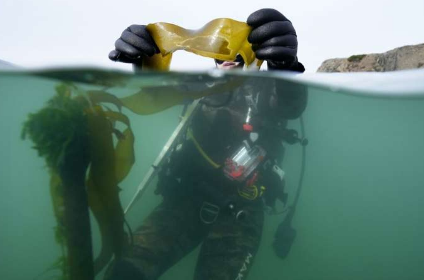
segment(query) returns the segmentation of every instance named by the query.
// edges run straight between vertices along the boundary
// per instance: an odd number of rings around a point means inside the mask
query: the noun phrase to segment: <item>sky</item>
[[[299,60],[306,66],[307,72],[315,72],[325,59],[347,57],[356,54],[384,52],[400,46],[424,43],[424,0],[307,0],[271,0],[251,1],[221,0],[205,1],[183,0],[179,1],[173,0],[142,1],[128,0],[111,1],[107,0],[0,0],[0,59],[25,67],[94,66],[116,69],[131,70],[130,65],[108,61],[108,54],[114,47],[114,43],[124,29],[132,24],[145,24],[157,22],[167,22],[176,24],[188,29],[197,29],[213,19],[224,17],[245,21],[251,13],[261,8],[275,8],[291,20],[298,34],[299,47],[298,54]],[[212,60],[182,51],[174,53],[171,69],[176,71],[195,70],[205,70],[215,67]]]

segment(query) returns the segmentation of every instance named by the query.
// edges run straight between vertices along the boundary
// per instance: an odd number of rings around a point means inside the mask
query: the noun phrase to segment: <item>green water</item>
[[[284,216],[267,216],[261,246],[248,279],[424,279],[424,208],[424,97],[404,98],[367,97],[350,94],[346,91],[332,91],[330,86],[314,86],[302,81],[310,93],[308,106],[303,116],[308,140],[305,179],[294,222],[298,235],[288,258],[282,261],[276,257],[271,246],[276,227]],[[105,72],[64,72],[50,71],[42,76],[0,73],[0,128],[1,134],[0,191],[0,279],[33,279],[56,260],[61,253],[54,239],[53,229],[55,223],[49,191],[49,178],[44,160],[38,157],[29,140],[23,141],[20,137],[22,125],[28,114],[39,110],[55,93],[54,88],[62,79],[86,83],[80,87],[101,88],[112,86],[111,91],[117,95],[124,95],[146,85],[185,85],[189,91],[210,78],[207,73],[195,75],[187,73],[151,74],[135,77],[125,74]],[[124,206],[129,203],[145,173],[178,123],[181,106],[175,106],[155,115],[141,116],[124,111],[130,117],[136,140],[135,144],[136,162],[130,174],[121,185],[121,200]],[[301,147],[288,146],[283,168],[286,173],[292,202],[299,177],[301,162]],[[150,187],[142,198],[128,214],[126,219],[135,228],[160,200]],[[164,275],[160,280],[192,279],[197,251],[194,251]],[[96,224],[92,223],[95,256],[99,250],[99,235]],[[299,129],[299,120],[289,121],[289,127]],[[262,77],[264,83],[269,83],[271,78]],[[226,77],[214,77],[218,81],[225,81]],[[250,73],[242,79],[249,80]]]

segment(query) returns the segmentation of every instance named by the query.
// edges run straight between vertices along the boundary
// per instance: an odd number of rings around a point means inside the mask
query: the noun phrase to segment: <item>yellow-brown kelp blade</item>
[[[97,90],[90,90],[92,91],[87,91],[86,94],[91,104],[109,103],[113,104],[117,107],[119,111],[121,111],[122,103],[116,96],[105,91]]]
[[[90,136],[90,144],[91,162],[89,176],[87,182],[88,201],[91,209],[99,225],[102,241],[102,247],[101,252],[95,261],[95,273],[98,273],[108,262],[111,258],[113,253],[119,255],[122,250],[124,239],[124,232],[123,228],[124,222],[124,216],[121,204],[119,198],[119,189],[117,185],[118,180],[115,171],[115,154],[112,135],[113,135],[113,128],[110,120],[108,120],[105,113],[100,106],[95,106],[90,108],[87,114],[89,132]]]
[[[177,50],[184,50],[206,57],[224,60],[234,60],[239,53],[245,61],[246,65],[250,65],[256,59],[247,38],[252,28],[245,23],[227,18],[220,18],[211,21],[198,30],[189,30],[173,24],[160,22],[160,23],[149,24],[147,28],[159,48],[160,53],[149,58],[144,59],[142,67],[155,70],[168,70],[170,65],[172,53]]]
[[[183,103],[184,100],[193,100],[207,96],[217,92],[229,92],[241,86],[245,80],[241,78],[230,79],[225,83],[214,85],[202,85],[202,88],[198,88],[195,90],[189,91],[186,86],[179,87],[177,86],[149,87],[145,87],[137,93],[127,97],[121,98],[122,104],[133,112],[140,115],[145,115],[157,113],[173,106]]]
[[[134,135],[131,129],[130,124],[128,117],[123,114],[118,112],[108,111],[109,112],[104,112],[109,120],[118,121],[124,123],[127,127],[122,134],[123,135],[119,138],[115,148],[115,173],[117,184],[121,182],[129,173],[135,161],[134,148]]]

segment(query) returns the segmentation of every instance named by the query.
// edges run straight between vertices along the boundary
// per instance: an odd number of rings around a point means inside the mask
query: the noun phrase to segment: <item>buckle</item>
[[[199,216],[202,222],[206,224],[211,224],[215,222],[218,216],[220,211],[220,207],[214,204],[207,202],[203,202],[203,203],[199,212]]]

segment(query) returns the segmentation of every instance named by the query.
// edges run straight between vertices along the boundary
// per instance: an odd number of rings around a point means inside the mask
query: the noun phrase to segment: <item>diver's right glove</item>
[[[113,61],[117,61],[127,63],[132,63],[138,65],[142,65],[143,56],[151,56],[155,54],[159,53],[159,49],[150,34],[147,30],[145,25],[131,25],[126,29],[122,32],[121,36],[115,43],[115,50],[112,50],[109,54],[109,58]]]

